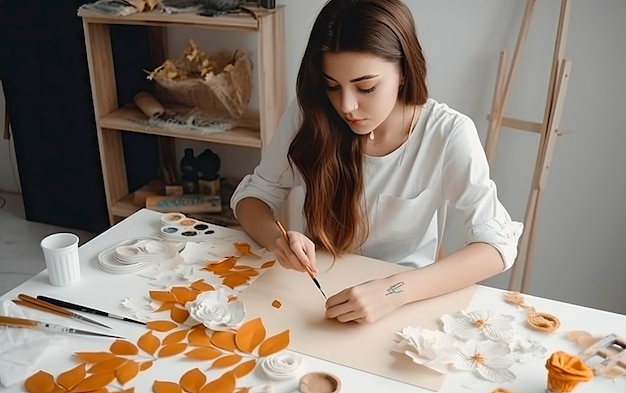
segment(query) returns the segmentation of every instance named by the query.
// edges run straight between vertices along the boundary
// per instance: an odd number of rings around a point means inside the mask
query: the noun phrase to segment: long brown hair
[[[314,242],[336,257],[339,253],[352,251],[367,239],[369,229],[362,199],[364,185],[362,173],[363,161],[363,137],[355,134],[336,111],[328,98],[322,68],[322,56],[324,52],[341,52],[346,51],[368,53],[399,65],[404,82],[399,88],[398,99],[406,105],[420,105],[426,102],[428,95],[426,83],[426,63],[416,34],[414,20],[408,7],[400,0],[329,0],[320,12],[313,26],[297,77],[296,92],[303,119],[301,127],[291,143],[288,155],[290,162],[295,165],[302,175],[306,185],[304,212],[309,232]]]

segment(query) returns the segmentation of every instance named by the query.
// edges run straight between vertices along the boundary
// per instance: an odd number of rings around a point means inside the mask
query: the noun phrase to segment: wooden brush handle
[[[36,327],[38,326],[38,322],[32,320],[20,318],[4,316],[0,316],[0,325],[19,327],[27,327],[31,328]]]
[[[25,294],[19,294],[18,297],[19,300],[14,300],[13,302],[20,305],[33,308],[63,316],[73,316],[74,314],[70,311],[50,303],[33,297]]]

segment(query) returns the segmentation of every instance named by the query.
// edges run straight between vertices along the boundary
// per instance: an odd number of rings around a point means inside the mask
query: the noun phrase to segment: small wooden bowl
[[[312,372],[304,375],[300,378],[299,385],[299,392],[304,393],[339,393],[341,389],[341,382],[338,377],[332,374],[323,372]]]

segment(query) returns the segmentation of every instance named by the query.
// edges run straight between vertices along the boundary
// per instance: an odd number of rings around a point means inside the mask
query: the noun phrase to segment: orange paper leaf
[[[171,292],[176,298],[177,302],[183,305],[187,302],[195,299],[199,295],[199,291],[184,287],[171,287]]]
[[[252,359],[240,364],[232,370],[232,372],[237,378],[241,378],[253,371],[256,366],[257,363],[255,359]]]
[[[206,292],[208,291],[215,290],[215,288],[211,285],[204,281],[204,280],[201,279],[196,281],[191,284],[191,288],[195,289],[202,292]]]
[[[152,389],[153,393],[183,393],[183,389],[179,386],[181,385],[171,382],[163,381],[155,381],[152,386]]]
[[[151,330],[142,335],[137,342],[138,347],[147,353],[153,355],[161,344],[160,339],[153,334]]]
[[[52,393],[55,387],[54,377],[50,374],[43,371],[39,371],[26,379],[24,383],[24,387],[28,393]]]
[[[197,348],[185,353],[186,357],[192,360],[211,360],[217,358],[223,353],[217,349],[213,348]]]
[[[263,269],[269,268],[273,266],[275,264],[275,260],[271,260],[271,261],[264,262],[260,268]]]
[[[233,275],[240,275],[248,277],[248,278],[259,275],[259,273],[255,270],[248,268],[244,269],[236,270],[235,269],[222,273],[218,274],[221,278]],[[235,268],[237,267],[236,265]]]
[[[213,368],[226,368],[238,363],[242,358],[240,355],[234,354],[230,354],[217,359],[213,362],[212,367]]]
[[[138,348],[132,343],[128,341],[124,340],[115,340],[110,347],[111,352],[117,355],[134,355],[138,354]]]
[[[168,334],[163,340],[163,344],[165,345],[178,343],[184,340],[189,332],[189,330],[181,330]]]
[[[230,331],[215,331],[211,336],[211,341],[216,347],[227,350],[232,352],[236,351],[237,348],[235,340],[235,333]]]
[[[118,368],[128,361],[128,359],[121,357],[117,357],[108,359],[98,363],[93,364],[86,372],[93,374],[114,372]]]
[[[177,307],[173,307],[171,310],[171,314],[170,315],[172,320],[176,322],[181,323],[185,322],[189,316],[189,312],[186,309]]]
[[[220,262],[212,264],[208,264],[205,269],[208,270],[216,274],[222,273],[232,269],[235,265],[237,260],[233,257],[229,257],[224,260]]]
[[[261,318],[255,318],[244,323],[238,330],[235,336],[236,345],[242,352],[250,353],[266,338],[266,330],[262,322]]]
[[[197,346],[211,347],[213,346],[210,338],[206,332],[204,325],[200,324],[201,325],[194,326],[191,330],[188,337],[188,343]]]
[[[266,339],[260,346],[258,352],[260,357],[264,357],[269,356],[278,352],[288,347],[290,340],[290,333],[289,329],[284,331]]]
[[[156,313],[168,310],[170,310],[174,307],[176,303],[174,302],[163,302],[160,307],[154,311]]]
[[[257,256],[257,255],[251,252],[251,246],[249,243],[243,242],[237,242],[236,241],[235,246],[238,252],[244,255],[250,255]]]
[[[115,357],[115,355],[109,352],[75,352],[75,356],[82,362],[89,363],[96,363],[108,359]]]
[[[225,277],[222,281],[223,285],[227,286],[233,289],[238,286],[242,285],[248,282],[250,278],[247,276],[239,274],[233,274]]]
[[[147,362],[142,362],[139,366],[139,370],[141,371],[145,371],[152,367],[153,363],[152,361],[145,361]]]
[[[175,323],[170,321],[164,320],[160,320],[162,321],[152,321],[146,322],[147,327],[153,330],[161,332],[165,332],[169,331],[178,327],[179,326]]]
[[[67,390],[70,390],[74,387],[85,378],[86,374],[86,368],[84,363],[80,364],[73,368],[58,375],[55,381],[61,386]]]
[[[236,386],[236,379],[234,374],[227,372],[214,381],[210,382],[201,389],[199,393],[233,393]]]
[[[115,374],[118,381],[122,386],[131,380],[136,377],[139,372],[139,364],[132,360],[128,360],[127,362],[117,369],[116,368]]]
[[[86,378],[73,389],[71,393],[78,393],[91,392],[95,390],[103,389],[105,387],[115,379],[115,372],[108,372],[102,373],[94,374]]]
[[[165,357],[174,356],[181,353],[187,348],[187,344],[185,343],[179,343],[175,344],[172,344],[164,346],[159,350],[158,355],[159,358]]]
[[[175,302],[176,298],[173,294],[168,291],[149,291],[149,294],[151,298],[158,301],[167,302]]]
[[[250,393],[250,387],[246,387],[242,388],[236,391],[235,393]]]
[[[180,381],[180,385],[186,392],[193,393],[197,393],[202,387],[205,383],[207,378],[205,374],[197,368],[188,371],[181,377]]]

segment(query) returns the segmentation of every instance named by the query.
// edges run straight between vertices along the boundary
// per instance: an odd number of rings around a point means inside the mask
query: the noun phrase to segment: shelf
[[[260,137],[259,122],[258,114],[252,113],[245,115],[238,121],[239,126],[228,131],[210,134],[204,134],[194,131],[175,130],[150,126],[146,125],[147,118],[138,108],[128,106],[118,109],[100,119],[98,125],[103,129],[119,130],[194,140],[206,142],[211,142],[245,147],[258,148],[262,146]]]
[[[148,195],[162,195],[163,182],[155,180],[140,188],[136,191],[127,195],[111,206],[110,211],[113,216],[120,219],[127,217],[146,206],[144,204],[137,203]],[[231,179],[222,179],[221,192],[223,211],[220,213],[190,213],[186,215],[197,219],[219,225],[231,227],[239,225],[230,208],[229,202],[233,192],[238,182]],[[139,192],[143,195],[140,197],[136,196]]]
[[[78,9],[78,16],[83,18],[87,23],[108,24],[121,24],[136,25],[159,26],[182,26],[186,25],[205,28],[242,31],[259,31],[259,23],[258,19],[271,15],[275,10],[253,7],[245,7],[255,12],[257,19],[247,12],[210,17],[189,13],[176,13],[170,14],[158,11],[139,12],[124,16],[115,16],[84,9]]]

